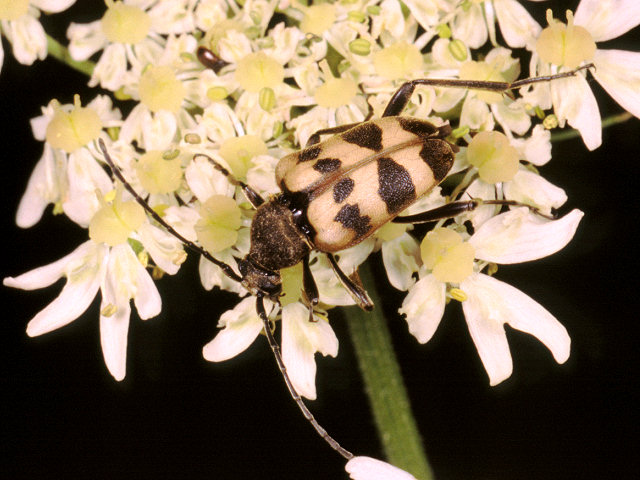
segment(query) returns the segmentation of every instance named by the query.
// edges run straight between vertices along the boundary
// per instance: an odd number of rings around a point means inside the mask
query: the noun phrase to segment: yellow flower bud
[[[238,235],[237,231],[241,225],[241,211],[234,199],[221,195],[212,195],[200,208],[200,218],[196,224],[195,229],[199,243],[209,252],[214,253],[222,251],[234,245],[237,239]]]
[[[59,107],[55,107],[55,112],[53,117],[47,126],[45,137],[47,142],[54,148],[58,148],[70,153],[87,144],[98,137],[102,128],[102,123],[97,113],[91,108],[80,106],[79,100],[76,96],[76,104],[68,114]]]
[[[181,162],[179,156],[176,156],[172,159],[165,159],[161,151],[152,150],[147,152],[141,156],[136,165],[136,170],[140,181],[144,189],[151,194],[161,194],[170,193],[176,190],[180,187],[182,176]]]
[[[417,47],[404,41],[400,41],[375,53],[373,60],[375,70],[377,74],[384,78],[391,80],[414,77],[421,72],[423,65],[423,59],[422,55]]]
[[[426,235],[421,244],[420,248],[423,261],[426,267],[432,270],[433,275],[441,282],[448,282],[459,283],[473,273],[473,262],[475,254],[473,246],[467,242],[463,242],[462,237],[456,232],[450,229],[440,227],[433,230]]]
[[[102,30],[108,41],[115,43],[131,44],[134,45],[140,42],[147,36],[151,24],[151,20],[145,11],[137,7],[129,5],[125,5],[121,2],[110,4],[101,21]]]
[[[268,153],[267,146],[258,136],[252,135],[247,135],[240,137],[233,137],[229,138],[221,145],[219,153],[230,167],[234,175],[239,178],[245,178],[250,165],[250,161],[256,156]]]
[[[161,110],[165,110],[175,113],[179,110],[186,93],[183,85],[176,77],[171,67],[167,66],[150,66],[142,75],[140,79],[139,88],[140,101],[152,111],[157,112]]]
[[[481,179],[488,183],[494,183],[508,181],[514,177],[518,170],[519,163],[518,152],[509,142],[508,138],[501,132],[480,132],[473,138],[467,149],[467,158],[470,164],[477,168]]]
[[[239,61],[236,68],[235,77],[243,89],[252,92],[258,92],[264,87],[275,88],[283,82],[284,76],[284,68],[276,61],[262,52],[258,52],[249,54]]]
[[[346,105],[353,100],[357,93],[357,85],[355,81],[350,78],[332,78],[317,88],[314,97],[318,105],[327,108],[336,108],[340,106]]]
[[[28,12],[29,0],[0,0],[0,20],[6,20],[11,21],[16,20]]]

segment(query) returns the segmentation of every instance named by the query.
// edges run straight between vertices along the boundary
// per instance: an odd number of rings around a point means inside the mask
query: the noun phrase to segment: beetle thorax
[[[306,237],[295,224],[292,211],[276,197],[258,208],[254,217],[251,228],[251,244],[249,256],[252,262],[268,271],[276,271],[298,264],[310,250]]]

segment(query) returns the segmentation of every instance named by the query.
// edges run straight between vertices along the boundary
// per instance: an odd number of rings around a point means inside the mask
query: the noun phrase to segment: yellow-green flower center
[[[467,158],[470,164],[477,168],[481,179],[488,183],[494,183],[508,181],[512,179],[517,172],[519,164],[518,152],[509,142],[508,138],[501,132],[480,132],[473,138],[467,149]]]
[[[357,93],[357,83],[350,78],[332,78],[317,88],[314,96],[317,103],[320,106],[328,108],[336,108],[350,103]]]
[[[378,75],[384,78],[391,80],[406,78],[412,78],[420,74],[423,64],[423,59],[419,49],[415,46],[404,41],[400,41],[375,53],[373,59],[374,67]]]
[[[295,266],[283,269],[280,271],[282,283],[282,290],[283,296],[280,297],[280,302],[283,307],[286,305],[296,302],[301,298],[301,287],[303,283],[303,274],[302,261]]]
[[[320,36],[332,26],[336,19],[336,11],[335,6],[327,3],[314,5],[307,9],[304,17],[300,23],[300,29],[305,33],[309,33]]]
[[[170,66],[151,66],[141,75],[139,86],[139,93],[141,102],[154,112],[165,110],[175,113],[179,110],[186,93],[183,85],[176,77]]]
[[[136,44],[142,41],[147,35],[151,24],[151,20],[145,11],[135,6],[125,5],[121,2],[117,2],[109,5],[101,21],[102,30],[108,41],[115,43],[132,44]]]
[[[241,225],[241,210],[232,198],[221,195],[213,195],[207,201],[203,203],[200,209],[200,218],[195,226],[198,241],[209,252],[214,253],[222,251],[234,245],[237,239],[238,235],[237,231]]]
[[[266,144],[257,135],[247,135],[240,137],[231,137],[224,141],[219,151],[220,154],[230,167],[235,176],[242,179],[246,178],[247,170],[249,169],[251,160],[256,156],[268,153]]]
[[[258,92],[264,88],[275,88],[283,82],[284,76],[284,70],[283,66],[273,59],[262,52],[257,52],[249,54],[239,61],[236,68],[235,77],[243,89],[252,92]]]
[[[94,215],[89,226],[89,237],[96,242],[103,242],[110,246],[115,246],[126,242],[131,233],[139,228],[145,220],[145,213],[142,207],[134,200],[122,202],[120,192],[115,192],[115,197],[112,203],[105,203]]]
[[[172,159],[165,159],[161,151],[152,150],[147,152],[141,156],[136,165],[136,170],[140,181],[144,189],[151,194],[161,194],[170,193],[176,190],[180,187],[182,177],[181,162],[179,156]]]
[[[0,20],[7,20],[9,21],[16,20],[28,12],[29,0],[0,0]]]
[[[102,128],[102,123],[97,113],[91,108],[85,107],[81,107],[78,98],[76,98],[76,104],[72,110],[68,113],[62,110],[59,106],[54,106],[55,112],[53,117],[47,126],[45,136],[48,143],[54,148],[58,148],[70,153],[85,145],[98,137]]]
[[[596,50],[596,45],[590,33],[584,28],[573,24],[573,15],[571,11],[567,11],[567,24],[554,20],[551,15],[551,11],[548,10],[547,15],[549,22],[549,26],[543,30],[538,38],[535,49],[542,61],[571,69],[578,67],[581,63],[592,59]],[[623,11],[618,13],[624,15]]]
[[[475,254],[473,246],[467,242],[464,242],[460,234],[452,230],[440,227],[433,230],[426,235],[422,242],[420,247],[422,259],[426,267],[431,270],[436,279],[442,282],[450,282],[457,283],[461,282],[473,272],[473,262]]]

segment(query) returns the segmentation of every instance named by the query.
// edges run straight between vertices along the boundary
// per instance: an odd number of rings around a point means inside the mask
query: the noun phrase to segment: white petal
[[[316,351],[324,355],[336,356],[338,349],[338,340],[327,321],[320,319],[314,322],[310,322],[308,309],[300,303],[296,302],[285,306],[282,312],[282,356],[289,376],[295,388],[300,395],[312,400],[316,398],[315,377],[316,372],[315,355]]]
[[[540,25],[535,21],[524,7],[516,1],[512,0],[494,0],[494,6],[501,32],[507,44],[512,48],[529,46],[538,36],[541,31]]]
[[[573,237],[584,213],[576,208],[559,220],[548,220],[530,212],[527,208],[522,207],[497,215],[483,224],[472,236],[469,241],[475,249],[476,258],[487,261],[503,264],[511,264],[534,260],[548,256],[562,249]]]
[[[350,475],[351,479],[356,480],[416,480],[414,476],[388,463],[365,456],[356,456],[347,462],[345,469]]]
[[[136,270],[136,282],[137,290],[134,299],[134,303],[139,316],[144,320],[157,316],[161,310],[161,298],[156,286],[151,276],[147,270],[142,264],[138,263]]]
[[[69,155],[67,169],[68,190],[62,205],[65,214],[72,220],[86,229],[94,215],[101,207],[98,197],[99,193],[104,195],[113,189],[113,184],[109,176],[86,148],[82,148]]]
[[[600,42],[612,39],[620,36],[640,24],[640,3],[636,0],[582,0],[576,10],[574,17],[574,23],[587,29],[596,42]]]
[[[12,43],[14,57],[22,64],[30,65],[37,59],[44,59],[47,54],[47,44],[46,35],[42,26],[38,20],[30,15],[24,15],[14,21],[8,22],[9,28],[2,31]]]
[[[236,293],[242,297],[248,293],[241,284],[233,280],[223,273],[220,268],[200,255],[199,268],[199,272],[201,283],[206,290],[212,290],[215,285],[224,290]],[[214,257],[219,260],[231,266],[238,273],[236,258],[232,254],[232,249],[227,249],[222,252],[216,253]]]
[[[536,125],[533,130],[530,136],[526,138],[517,138],[511,139],[511,144],[519,151],[519,157],[537,166],[545,165],[551,158],[551,135],[550,131],[545,129],[542,125]]]
[[[446,293],[445,283],[438,281],[433,275],[428,274],[409,289],[409,292],[399,310],[400,314],[405,315],[408,325],[410,333],[415,336],[420,343],[426,343],[431,339],[437,328],[444,312],[446,299],[445,293]]]
[[[89,86],[94,86],[99,85],[108,90],[115,91],[125,84],[127,79],[125,75],[127,68],[127,59],[124,45],[111,43],[106,46],[100,58],[93,71]]]
[[[564,190],[552,184],[541,176],[529,170],[521,168],[516,174],[512,180],[503,184],[503,191],[506,198],[538,207],[544,213],[549,215],[551,208],[558,208],[565,203],[568,198]]]
[[[215,194],[220,195],[231,196],[235,187],[232,187],[225,176],[213,168],[212,164],[204,157],[198,156],[192,160],[185,170],[185,179],[189,187],[200,202],[204,202],[210,197]],[[226,166],[226,162],[220,158],[216,157],[215,160]]]
[[[397,289],[405,291],[416,282],[412,275],[418,270],[418,261],[420,257],[420,249],[418,243],[412,236],[405,232],[404,234],[397,238],[383,243],[382,248],[383,261],[390,283]]]
[[[130,306],[127,302],[126,304],[119,306],[114,314],[108,317],[100,315],[100,335],[102,351],[106,366],[113,377],[118,381],[123,380],[126,374],[126,360],[128,331],[130,318]],[[101,311],[111,303],[109,299],[103,291],[103,300],[101,304]]]
[[[634,52],[618,50],[604,50],[598,49],[595,54],[593,61],[596,66],[596,70],[591,72],[596,79],[609,94],[614,99],[624,108],[635,116],[640,118],[640,52]],[[636,4],[640,6],[640,1]]]
[[[550,84],[553,105],[556,115],[562,123],[566,119],[570,125],[579,131],[587,148],[592,151],[602,143],[602,136],[601,119],[597,103],[594,95],[585,79],[581,74],[569,78],[556,80]]]
[[[85,311],[94,299],[100,285],[106,266],[108,249],[102,245],[97,245],[92,242],[86,242],[77,249],[70,255],[66,257],[65,273],[67,281],[59,296],[33,318],[27,326],[27,335],[32,336],[40,335],[61,327],[73,321]],[[42,267],[44,276],[50,280],[60,266],[58,261],[48,266]],[[17,283],[27,280],[38,273],[38,268],[12,280]],[[9,282],[5,278],[5,285],[14,286]],[[31,285],[38,284],[35,280]]]
[[[3,46],[1,40],[0,42],[0,71],[1,73],[4,59],[4,51]]]
[[[489,131],[493,130],[495,124],[494,119],[486,103],[473,96],[467,96],[463,104],[460,119],[460,124],[468,127],[473,130],[484,130]]]
[[[97,255],[99,250],[102,248],[92,241],[87,241],[79,246],[69,254],[50,264],[32,270],[16,277],[7,277],[2,281],[5,286],[27,290],[32,290],[46,287],[53,284],[64,275],[73,270],[75,265],[84,263],[86,258]]]
[[[486,43],[488,35],[481,5],[472,2],[467,12],[462,12],[455,16],[451,27],[455,38],[462,40],[471,48],[478,48]]]
[[[256,312],[255,300],[252,296],[240,302],[235,308],[224,313],[220,318],[219,325],[225,327],[212,340],[203,347],[203,355],[206,360],[214,362],[224,361],[233,357],[244,351],[256,338],[263,328],[263,323]]]
[[[52,13],[56,13],[61,12],[67,9],[77,1],[75,0],[30,0],[30,3],[45,12]]]
[[[565,328],[543,307],[521,291],[505,283],[483,274],[473,274],[460,284],[460,288],[467,294],[468,298],[462,304],[466,320],[473,340],[490,379],[491,385],[496,385],[510,376],[512,371],[512,361],[503,325],[507,323],[514,328],[531,334],[543,343],[551,352],[557,363],[563,363],[568,359],[570,352],[570,339]]]
[[[462,223],[467,220],[471,221],[475,229],[491,218],[495,216],[497,210],[495,206],[489,205],[482,205],[472,211],[463,214],[458,217],[458,222]],[[478,178],[473,181],[465,191],[465,195],[469,198],[488,200],[492,200],[496,198],[496,190],[495,185],[485,182]]]
[[[68,46],[70,55],[74,60],[81,61],[89,59],[95,53],[103,48],[107,42],[107,40],[103,33],[101,19],[87,24],[71,23],[67,30],[67,37],[70,41]]]
[[[150,120],[142,124],[142,147],[146,150],[166,150],[171,146],[177,130],[177,126],[176,115],[170,112],[164,110],[155,113]]]
[[[186,258],[183,247],[182,242],[172,235],[164,230],[154,226],[149,223],[143,223],[138,230],[142,244],[149,253],[154,262],[164,271],[171,275],[177,273],[183,260]]]
[[[60,199],[64,187],[64,183],[61,179],[61,173],[64,175],[66,168],[66,155],[62,153],[58,154],[47,144],[45,144],[43,155],[36,165],[30,177],[24,194],[20,201],[16,215],[16,221],[17,225],[23,228],[28,228],[36,224],[41,218],[47,205]]]

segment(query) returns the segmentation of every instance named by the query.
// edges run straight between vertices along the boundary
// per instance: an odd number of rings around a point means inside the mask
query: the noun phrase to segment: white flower
[[[67,281],[59,296],[32,319],[27,326],[28,336],[37,336],[65,326],[81,315],[90,305],[100,288],[102,295],[100,319],[101,342],[105,364],[116,380],[123,380],[126,370],[126,354],[127,336],[130,312],[129,300],[133,299],[140,317],[146,319],[157,315],[161,308],[160,296],[151,278],[129,246],[124,244],[110,248],[106,245],[89,240],[81,245],[68,255],[53,263],[33,270],[16,277],[6,277],[2,283],[7,286],[27,290],[43,288],[55,283],[59,278],[66,277]]]
[[[356,480],[416,480],[415,477],[405,471],[387,463],[370,457],[362,456],[356,456],[349,460],[344,468],[349,474],[351,479]]]
[[[635,0],[581,0],[574,15],[567,10],[567,25],[552,18],[550,11],[548,13],[549,27],[542,31],[536,44],[537,64],[533,66],[538,75],[567,71],[592,62],[596,68],[590,72],[604,89],[624,108],[635,116],[640,118],[640,52],[601,49],[596,47],[596,42],[608,41],[625,33],[640,24],[640,3]],[[583,75],[576,76],[551,82],[546,88],[550,88],[553,105],[561,126],[566,121],[579,131],[587,147],[592,150],[601,145],[601,120],[596,100]]]
[[[516,329],[532,334],[546,345],[559,363],[565,362],[569,357],[570,339],[564,327],[544,308],[522,292],[487,275],[475,271],[459,281],[450,294],[454,298],[461,300],[466,320],[474,342],[489,376],[491,385],[496,385],[510,376],[512,371],[512,362],[503,325],[507,323]],[[507,264],[529,261],[550,255],[564,247],[574,235],[583,213],[576,209],[557,221],[547,221],[531,213],[525,208],[519,208],[496,216],[485,222],[471,237],[468,242],[473,248],[477,261],[476,270],[482,269],[488,262]],[[411,288],[399,311],[406,316],[410,332],[422,343],[429,341],[435,332],[444,312],[446,300],[446,285],[454,282],[441,280],[438,273],[429,273],[424,266],[420,271],[421,279]]]
[[[40,11],[44,11],[48,13],[57,13],[65,10],[74,4],[76,0],[0,0],[0,33],[4,35],[12,45],[15,58],[22,64],[30,65],[37,59],[44,59],[47,54],[47,41],[46,34],[39,21]],[[0,71],[2,67],[4,52],[0,40]]]
[[[316,352],[336,357],[338,349],[338,341],[328,322],[320,316],[316,321],[310,322],[308,309],[298,301],[282,307],[282,330],[281,334],[282,356],[290,378],[296,390],[303,396],[310,399],[316,399],[315,380],[316,369],[314,357]],[[203,349],[203,355],[206,360],[217,362],[227,360],[239,354],[251,345],[263,328],[263,323],[256,311],[254,298],[250,297],[243,300],[233,309],[226,312],[221,316],[218,326],[223,328]]]

